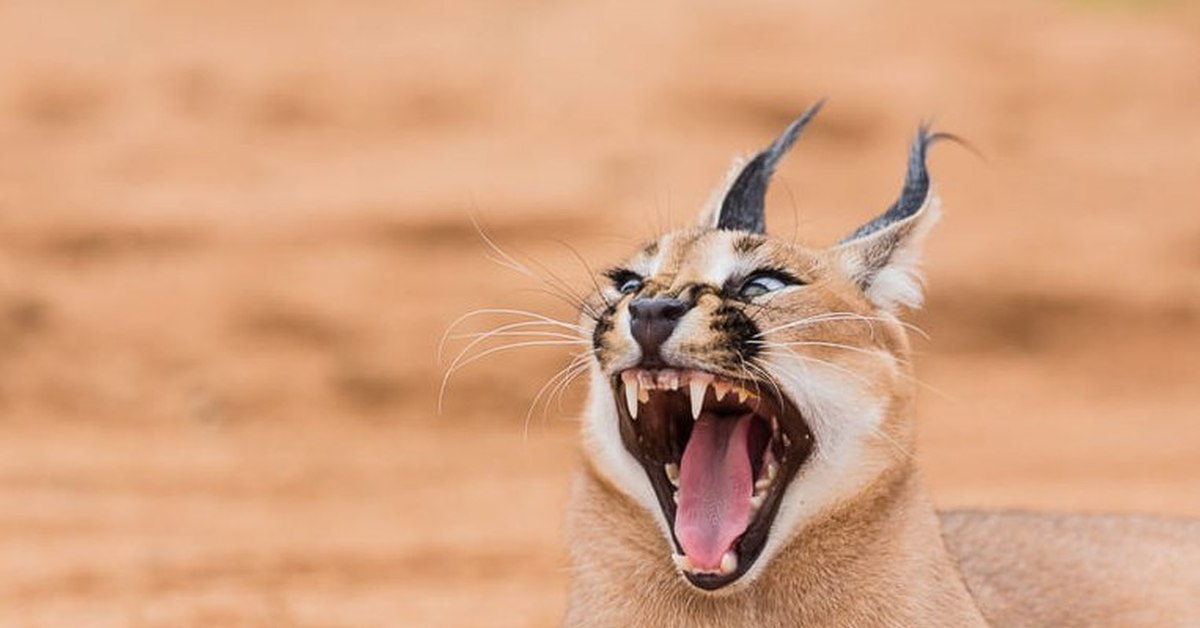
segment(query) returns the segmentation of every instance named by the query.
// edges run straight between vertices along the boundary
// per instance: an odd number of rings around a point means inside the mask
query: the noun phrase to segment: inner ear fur
[[[919,269],[924,240],[941,216],[940,200],[930,191],[919,209],[912,215],[835,246],[832,251],[842,271],[856,283],[872,303],[883,310],[894,312],[900,307],[919,308],[923,300],[923,280]]]

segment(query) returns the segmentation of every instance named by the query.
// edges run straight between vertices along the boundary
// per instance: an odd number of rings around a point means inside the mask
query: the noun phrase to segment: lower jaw
[[[735,555],[735,563],[731,569],[701,570],[691,568],[683,562],[688,560],[676,535],[675,526],[677,513],[672,494],[663,489],[661,482],[650,481],[658,502],[658,509],[664,519],[673,563],[676,570],[689,585],[708,594],[723,594],[741,590],[750,583],[747,575],[754,571],[767,544],[783,495],[798,469],[780,470],[780,476],[771,490],[766,493],[764,502],[753,515],[747,527],[729,549]]]
[[[685,563],[689,560],[681,553],[677,553],[672,557],[676,570],[689,584],[696,588],[709,593],[729,592],[741,588],[737,585],[747,584],[746,575],[754,569],[767,540],[764,535],[760,540],[756,538],[752,545],[740,539],[732,545],[725,557],[732,557],[732,564],[722,566],[715,570],[696,570]],[[679,544],[672,531],[671,542],[673,551],[679,552]],[[760,534],[757,523],[753,523],[755,536]],[[764,521],[762,525],[769,530],[770,521]]]
[[[665,509],[659,497],[653,500],[660,503],[649,504],[635,494],[619,487],[627,483],[603,470],[605,456],[598,456],[594,452],[587,457],[591,460],[586,464],[587,474],[594,488],[584,493],[585,498],[600,506],[600,512],[619,512],[626,513],[612,519],[605,518],[610,525],[625,517],[643,521],[638,527],[649,525],[653,535],[665,534],[666,546],[658,544],[651,552],[657,565],[663,560],[688,587],[703,596],[721,597],[745,591],[758,577],[760,556],[769,539],[765,538],[755,551],[749,551],[735,543],[734,548],[739,553],[738,566],[732,573],[726,575],[688,572],[680,569],[673,558],[682,554],[673,530],[674,512]],[[613,532],[596,530],[595,521],[600,518],[593,514],[594,519],[585,523],[590,532],[585,538],[595,539],[594,543],[606,537],[611,538]],[[761,521],[769,529],[777,513],[771,513],[771,519]],[[658,493],[655,483],[650,482],[652,491]],[[639,504],[635,509],[627,510],[632,504]],[[751,522],[751,528],[756,528],[756,522]],[[586,512],[598,513],[590,508]],[[599,495],[591,490],[600,490]]]

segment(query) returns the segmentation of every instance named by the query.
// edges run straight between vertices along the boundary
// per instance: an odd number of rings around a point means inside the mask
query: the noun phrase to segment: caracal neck
[[[754,582],[736,592],[714,595],[695,590],[675,572],[663,531],[650,514],[601,479],[589,465],[576,479],[569,518],[569,536],[574,570],[566,622],[568,628],[629,626],[754,628],[812,626],[937,626],[956,627],[986,626],[943,544],[937,517],[910,464],[892,470],[868,489],[800,531]]]

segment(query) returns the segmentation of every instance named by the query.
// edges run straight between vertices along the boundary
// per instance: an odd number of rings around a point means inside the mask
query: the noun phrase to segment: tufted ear
[[[919,307],[923,297],[919,263],[923,241],[940,216],[940,204],[932,188],[926,164],[927,148],[935,141],[954,136],[933,133],[922,124],[910,148],[907,172],[900,196],[886,211],[862,226],[834,247],[833,252],[843,271],[855,280],[870,300],[883,310],[894,311],[900,306]]]
[[[803,129],[822,107],[824,101],[818,101],[791,123],[775,141],[748,161],[736,160],[722,184],[701,212],[700,225],[704,227],[727,230],[740,230],[758,233],[765,233],[765,195],[772,175],[778,162],[789,150]]]

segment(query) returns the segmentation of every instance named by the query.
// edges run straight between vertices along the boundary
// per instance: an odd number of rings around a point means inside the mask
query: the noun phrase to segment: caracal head
[[[939,137],[922,126],[912,146],[902,193],[891,207],[832,247],[814,248],[765,234],[763,202],[774,167],[820,107],[819,103],[793,122],[773,144],[732,170],[695,225],[666,234],[606,273],[609,282],[590,298],[596,316],[584,316],[593,338],[589,400],[584,429],[586,454],[601,477],[643,507],[662,529],[662,553],[671,555],[682,578],[699,590],[720,593],[736,591],[757,579],[789,540],[831,508],[861,492],[889,469],[906,463],[912,440],[907,408],[912,398],[908,337],[898,314],[921,303],[918,247],[940,212],[925,167],[926,148]]]

